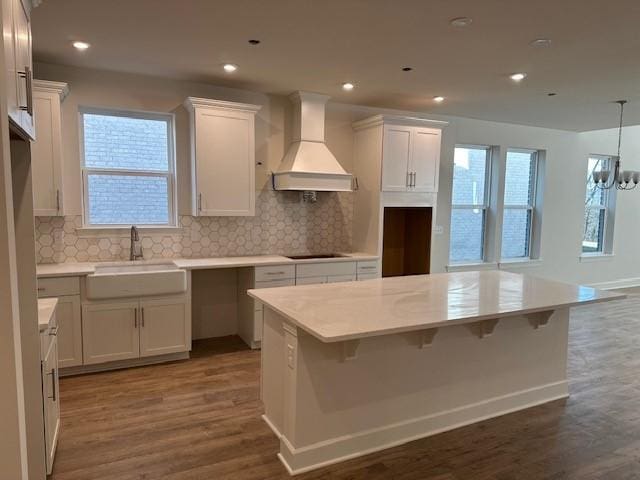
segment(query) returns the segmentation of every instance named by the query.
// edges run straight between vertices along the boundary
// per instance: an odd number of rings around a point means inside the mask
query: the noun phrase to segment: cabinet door
[[[135,358],[139,357],[138,302],[130,302],[126,303],[84,304],[82,312],[82,322],[83,356],[85,365]]]
[[[254,115],[240,112],[228,112],[197,107],[195,111],[195,154],[196,216],[253,216],[255,212],[255,176]]]
[[[58,361],[57,340],[54,338],[42,363],[42,371],[43,375],[42,379],[43,391],[45,431],[45,442],[46,464],[47,474],[51,474],[57,442],[60,420],[59,397],[59,382]]]
[[[34,203],[34,215],[39,216],[54,216],[63,215],[61,194],[62,158],[60,98],[57,93],[40,92],[36,90],[34,94],[34,114],[38,131],[37,140],[32,142],[31,150]]]
[[[140,356],[142,357],[189,351],[191,342],[190,321],[186,314],[186,299],[163,299],[161,300],[149,300],[140,302],[141,313],[140,334]]]
[[[57,335],[58,349],[58,364],[60,368],[82,365],[83,361],[82,356],[82,333],[80,296],[64,296],[58,298],[58,304],[56,310],[56,316],[58,323],[58,331]]]
[[[414,174],[412,191],[423,192],[437,192],[438,186],[438,177],[440,153],[441,135],[440,130],[422,129],[415,129],[413,133],[412,143],[411,159],[409,169]]]
[[[21,110],[20,121],[20,125],[27,135],[31,138],[35,138],[34,131],[33,106],[32,99],[32,83],[31,34],[29,15],[24,6],[22,0],[14,0],[14,6],[13,13],[14,17],[15,39],[15,58],[18,77],[17,88],[17,96],[19,108]]]
[[[356,275],[354,274],[352,275],[331,275],[327,277],[327,283],[335,283],[344,282],[355,281],[356,279]]]
[[[407,191],[409,182],[408,177],[409,162],[411,151],[411,127],[399,127],[388,125],[384,127],[383,152],[382,179],[382,191]]]
[[[17,85],[18,79],[15,55],[15,41],[13,15],[13,10],[20,5],[14,0],[2,0],[2,23],[4,50],[5,76],[5,90],[7,97],[7,105],[9,118],[16,124],[20,125],[22,113],[18,104]]]

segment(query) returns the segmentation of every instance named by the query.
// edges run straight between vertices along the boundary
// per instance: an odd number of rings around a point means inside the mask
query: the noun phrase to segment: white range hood
[[[294,104],[293,141],[289,147],[277,171],[273,173],[273,185],[275,190],[322,191],[352,191],[352,175],[345,171],[324,143],[325,113],[325,106],[329,98],[325,95],[305,92],[296,92],[289,97]]]

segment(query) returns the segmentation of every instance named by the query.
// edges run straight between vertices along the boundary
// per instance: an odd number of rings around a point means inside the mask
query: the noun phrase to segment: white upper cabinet
[[[441,129],[389,124],[384,126],[383,147],[382,182],[382,191],[389,191],[437,192],[437,183],[440,153]]]
[[[33,83],[31,45],[30,10],[31,5],[29,0],[2,0],[2,21],[5,61],[5,68],[8,109],[8,115],[13,124],[22,135],[31,139],[35,138],[32,87]]]
[[[255,216],[255,115],[261,106],[189,97],[185,102],[185,106],[190,112],[192,185],[192,216]]]
[[[31,149],[34,203],[34,215],[39,216],[61,216],[65,215],[62,182],[63,163],[62,158],[61,103],[68,92],[67,83],[34,80],[33,100],[36,125],[38,133],[37,138],[32,144]]]

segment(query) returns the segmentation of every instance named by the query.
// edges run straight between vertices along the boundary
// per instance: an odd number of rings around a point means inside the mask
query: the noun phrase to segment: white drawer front
[[[355,281],[356,279],[356,275],[333,275],[327,277],[327,283],[333,283],[346,282]]]
[[[44,298],[47,297],[54,297],[72,295],[79,295],[80,291],[79,277],[56,277],[54,278],[44,278],[38,279],[38,297]]]
[[[315,277],[307,277],[297,278],[296,281],[296,285],[301,285],[322,284],[327,283],[327,276],[317,276]]]
[[[273,266],[263,266],[255,267],[255,279],[256,283],[260,282],[284,279],[291,279],[295,278],[295,265],[277,265]]]
[[[378,273],[378,260],[373,260],[371,261],[357,261],[357,273],[361,274]]]
[[[287,286],[295,286],[295,278],[287,278],[285,279],[266,281],[256,281],[254,287],[255,289],[268,288],[282,287]]]
[[[375,279],[380,278],[378,273],[358,273],[357,278],[358,281],[361,281]]]
[[[344,261],[342,262],[311,263],[299,264],[296,267],[296,278],[315,277],[321,276],[344,275],[356,275],[356,261],[350,262]]]

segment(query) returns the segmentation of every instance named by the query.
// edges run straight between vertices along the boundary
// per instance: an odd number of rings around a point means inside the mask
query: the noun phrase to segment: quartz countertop
[[[49,328],[51,320],[53,316],[58,303],[58,298],[47,298],[43,299],[38,299],[38,321],[39,331],[41,332]]]
[[[283,316],[295,325],[324,342],[333,342],[461,324],[490,319],[551,310],[585,304],[625,298],[625,295],[595,289],[590,287],[567,284],[504,271],[475,271],[375,279],[357,282],[260,289],[248,290],[249,294]]]
[[[328,258],[306,259],[294,260],[284,256],[276,255],[266,255],[221,257],[170,259],[158,259],[138,261],[135,263],[174,263],[178,268],[190,270],[203,269],[232,268],[286,264],[313,263],[378,260],[377,255],[355,252],[357,253],[344,253],[342,257]],[[125,265],[133,262],[122,261],[118,262],[100,262],[45,264],[37,264],[37,278],[73,276],[82,276],[94,273],[96,265]]]

